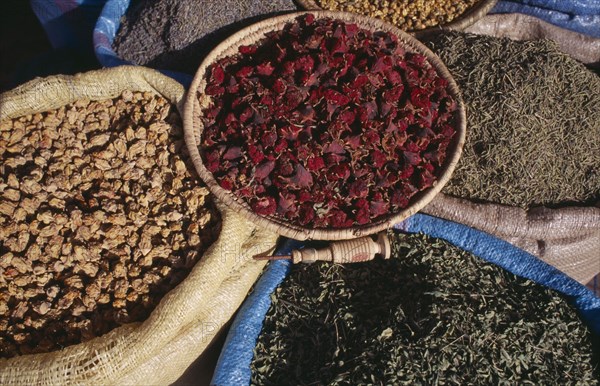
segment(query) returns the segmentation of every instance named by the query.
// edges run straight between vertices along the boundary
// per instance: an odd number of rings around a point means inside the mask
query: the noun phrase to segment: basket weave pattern
[[[225,204],[248,218],[256,224],[290,238],[300,240],[312,239],[327,240],[345,240],[372,234],[387,229],[423,208],[441,189],[448,180],[458,161],[465,140],[466,122],[465,108],[457,85],[440,59],[414,38],[394,26],[383,21],[352,13],[329,11],[310,12],[317,18],[332,18],[356,24],[361,28],[373,31],[386,31],[396,35],[407,51],[420,53],[425,56],[441,77],[449,81],[449,93],[457,101],[458,107],[455,118],[456,124],[456,133],[448,150],[447,158],[438,174],[438,180],[435,185],[416,195],[409,206],[401,211],[365,225],[342,229],[313,229],[297,226],[275,216],[260,216],[254,213],[249,205],[229,191],[222,188],[204,165],[199,150],[203,127],[201,120],[202,109],[210,105],[210,98],[203,92],[206,86],[206,71],[212,63],[224,57],[236,54],[239,46],[253,44],[264,38],[265,33],[276,30],[281,30],[286,24],[294,21],[299,16],[307,12],[294,13],[276,17],[257,23],[233,35],[218,46],[208,55],[200,66],[191,84],[184,107],[184,128],[186,144],[192,160],[200,177],[204,180],[211,192]]]

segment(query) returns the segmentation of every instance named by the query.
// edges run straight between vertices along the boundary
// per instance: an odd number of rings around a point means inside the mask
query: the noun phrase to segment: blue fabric
[[[113,67],[121,65],[134,64],[119,57],[113,49],[112,45],[120,26],[121,19],[125,14],[130,4],[130,0],[104,0],[106,1],[96,22],[93,33],[93,42],[95,55],[102,66],[107,67]],[[186,87],[190,86],[193,76],[187,74],[159,69],[160,72],[176,80]]]
[[[532,280],[555,290],[567,296],[578,309],[583,320],[590,327],[595,339],[600,339],[600,299],[585,287],[556,269],[524,251],[506,242],[488,234],[457,223],[421,214],[417,214],[393,227],[398,230],[410,233],[422,233],[445,240],[517,275]],[[271,263],[259,280],[253,292],[243,304],[232,325],[220,356],[211,384],[222,386],[230,386],[249,385],[251,377],[250,367],[256,342],[261,332],[264,319],[271,305],[271,295],[287,275],[291,264],[286,261],[276,261]],[[297,248],[289,244],[277,254],[288,254],[290,249]]]
[[[589,14],[574,14],[553,9],[549,9],[528,5],[515,1],[499,1],[489,13],[521,13],[536,17],[554,25],[583,34],[595,37],[600,37],[600,12],[594,10]],[[568,3],[566,0],[564,3]]]
[[[93,35],[94,48],[98,61],[105,67],[113,67],[130,63],[118,57],[112,48],[112,44],[120,26],[120,18],[124,15],[130,4],[130,0],[108,0],[104,6],[95,24]]]
[[[518,2],[525,5],[572,14],[573,15],[600,15],[600,0],[567,0],[569,1],[561,0],[519,0]]]
[[[232,324],[225,343],[217,363],[211,384],[220,385],[238,385],[249,384],[251,374],[250,365],[253,358],[253,351],[260,333],[265,316],[271,305],[270,295],[280,284],[289,272],[291,263],[285,259],[271,262],[266,270],[257,282],[253,291],[244,302]],[[287,239],[281,247],[277,249],[276,255],[283,255],[290,254],[292,249],[296,249],[302,246],[300,242]]]

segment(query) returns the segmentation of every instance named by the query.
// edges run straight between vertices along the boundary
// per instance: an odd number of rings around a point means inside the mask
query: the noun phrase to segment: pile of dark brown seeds
[[[194,74],[205,55],[219,43],[240,29],[257,21],[288,11],[295,11],[297,8],[293,0],[272,0],[268,1],[256,0],[139,0],[131,3],[121,22],[121,27],[112,45],[119,57],[137,64],[155,68]]]

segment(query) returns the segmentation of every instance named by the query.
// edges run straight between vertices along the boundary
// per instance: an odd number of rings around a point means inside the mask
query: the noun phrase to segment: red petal
[[[262,147],[251,144],[249,144],[248,147],[248,153],[250,157],[250,158],[254,164],[259,164],[265,157],[264,152],[262,149]]]
[[[292,177],[290,181],[297,187],[302,188],[307,188],[313,185],[313,179],[312,174],[305,169],[301,164],[296,164],[296,174]]]
[[[311,171],[317,171],[322,169],[325,167],[325,163],[322,157],[318,156],[317,157],[313,157],[308,159],[307,162],[307,169]]]
[[[208,85],[205,90],[206,95],[215,96],[221,95],[225,92],[225,88],[221,86],[212,85]]]
[[[351,198],[363,198],[367,197],[369,193],[369,189],[367,183],[364,179],[357,179],[349,185],[348,193],[348,197]]]
[[[233,160],[241,157],[242,156],[241,149],[239,146],[233,146],[228,149],[223,156],[223,159],[228,160]]]
[[[285,215],[289,212],[297,212],[296,202],[297,204],[297,199],[294,195],[290,193],[280,192],[278,200],[278,207],[277,209],[278,213]]]
[[[276,213],[277,205],[273,197],[260,197],[262,198],[257,198],[251,203],[251,207],[254,212],[260,215],[270,215]]]
[[[326,144],[323,148],[323,153],[328,153],[341,154],[345,153],[345,150],[343,146],[337,142],[331,142],[333,143]]]
[[[272,66],[271,62],[266,62],[259,64],[256,68],[257,73],[260,75],[266,76],[270,76],[273,72],[275,68]]]
[[[374,150],[370,155],[373,165],[377,168],[384,166],[387,161],[387,157],[380,151],[378,150]]]
[[[344,53],[348,51],[348,47],[345,40],[343,36],[339,38],[331,38],[329,43],[331,48],[330,51],[331,54],[340,53]]]
[[[238,50],[242,55],[249,55],[254,54],[257,50],[257,46],[255,45],[242,45],[244,46],[240,46]]]
[[[310,192],[305,190],[301,190],[298,196],[298,201],[301,203],[307,202],[311,201],[311,194]]]
[[[333,103],[338,106],[343,106],[349,103],[351,99],[347,96],[335,90],[331,89],[326,89],[324,92],[324,96],[326,100]]]
[[[257,180],[262,180],[269,176],[269,175],[273,170],[275,166],[275,162],[273,161],[266,161],[261,164],[257,166],[256,166],[255,170],[254,175]]]
[[[351,219],[348,219],[346,213],[341,210],[333,209],[328,214],[327,220],[330,225],[335,228],[343,228],[351,226],[353,222]]]
[[[353,83],[353,87],[356,89],[360,89],[360,88],[368,83],[369,83],[369,79],[366,75],[362,74],[358,76],[357,76]]]
[[[339,115],[339,118],[345,123],[348,125],[350,125],[354,122],[356,117],[356,113],[354,111],[350,110],[344,110],[346,111],[342,111]]]
[[[288,145],[287,141],[284,139],[280,139],[276,144],[274,148],[274,150],[276,153],[280,153],[286,149],[287,149]]]
[[[299,210],[299,218],[298,218],[301,225],[307,225],[312,224],[312,223],[316,216],[315,211],[312,205],[307,203],[302,205]]]
[[[372,217],[377,217],[388,214],[389,212],[389,203],[386,201],[373,201],[372,203],[371,201],[370,209]]]
[[[250,66],[244,66],[236,72],[236,78],[241,79],[246,78],[251,75],[254,71],[254,68]]]
[[[350,38],[351,38],[357,33],[359,28],[358,27],[357,25],[352,23],[347,23],[349,24],[345,24],[344,28],[347,36]]]
[[[417,175],[417,187],[421,190],[431,187],[436,180],[436,178],[429,170],[425,169],[419,169]]]
[[[225,78],[225,73],[222,67],[218,65],[214,65],[212,68],[211,76],[212,80],[211,83],[215,85],[221,85],[223,82]]]

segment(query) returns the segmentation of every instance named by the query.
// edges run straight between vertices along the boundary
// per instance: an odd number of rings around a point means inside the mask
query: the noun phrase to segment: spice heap
[[[255,45],[241,46],[237,55],[220,59],[208,68],[205,92],[212,101],[202,112],[204,130],[202,134],[201,153],[205,165],[222,187],[247,202],[256,214],[276,217],[300,226],[343,228],[370,223],[406,207],[415,194],[432,186],[445,159],[447,148],[455,132],[457,103],[449,93],[448,81],[438,75],[424,55],[406,51],[395,35],[384,32],[372,32],[329,18],[316,19],[310,13],[285,26],[283,30],[267,33],[267,39]]]
[[[295,11],[297,7],[293,0],[218,0],[138,0],[131,3],[122,19],[120,28],[113,44],[113,48],[119,57],[140,65],[183,72],[189,74],[195,73],[203,58],[217,44],[236,31],[257,21],[288,11]]]
[[[177,111],[163,98],[147,93],[125,91],[117,99],[98,101],[79,101],[55,110],[0,122],[0,300],[0,357],[51,351],[101,335],[119,325],[145,319],[164,294],[184,279],[201,254],[216,238],[220,220],[208,192],[189,171],[194,168],[184,153],[183,131]]]
[[[406,235],[394,234],[392,238],[393,259],[350,265],[323,263],[293,266],[290,274],[271,297],[272,303],[256,345],[251,369],[253,385],[314,384],[340,385],[357,384],[553,384],[558,378],[563,383],[597,384],[593,367],[598,365],[592,354],[591,334],[578,317],[575,310],[553,291],[505,271],[443,241],[423,235]]]
[[[476,5],[480,0],[369,0],[314,0],[317,5],[323,9],[335,11],[344,11],[357,13],[376,18],[382,19],[395,25],[404,30],[411,31],[421,30],[427,28],[447,24],[459,17]]]
[[[572,58],[561,52],[557,44],[549,40],[515,41],[510,39],[451,32],[436,37],[426,44],[442,59],[459,85],[468,111],[468,136],[459,163],[450,181],[444,188],[444,192],[455,196],[527,208],[532,206],[571,203],[593,205],[600,200],[600,77]]]

